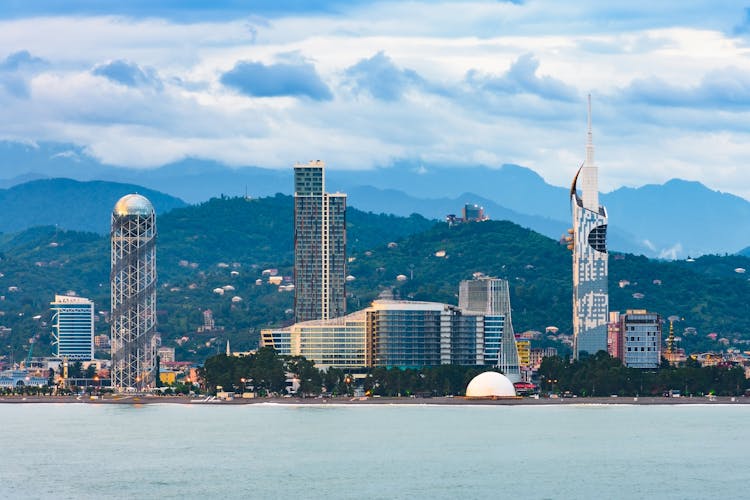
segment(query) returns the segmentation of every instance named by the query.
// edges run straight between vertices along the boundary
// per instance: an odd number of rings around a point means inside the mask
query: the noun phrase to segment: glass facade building
[[[297,164],[294,168],[295,189],[294,200],[294,250],[295,254],[294,273],[295,297],[294,309],[296,322],[300,322],[312,320],[337,318],[346,314],[345,278],[346,274],[346,195],[340,193],[330,194],[325,192],[325,166],[323,161],[312,161],[307,164]]]
[[[62,358],[67,358],[71,360],[86,361],[94,359],[94,303],[87,298],[56,295],[54,301],[50,304],[53,312],[52,323],[54,343],[57,347],[56,356]]]
[[[520,368],[516,341],[512,324],[509,285],[507,280],[483,276],[478,276],[474,279],[461,281],[459,288],[459,307],[463,310],[484,314],[484,364],[498,366],[505,375],[514,382],[521,381]]]
[[[409,368],[446,364],[475,365],[486,365],[486,346],[485,315],[461,310],[455,306],[440,303],[388,300],[378,300],[366,309],[338,318],[297,323],[286,328],[262,330],[260,347],[268,346],[274,348],[281,354],[305,356],[321,368],[331,367],[349,369],[379,366]]]
[[[589,114],[586,159],[577,173],[571,186],[570,195],[573,217],[573,233],[570,247],[573,252],[572,266],[573,276],[573,319],[574,355],[577,359],[584,355],[592,355],[600,351],[607,351],[607,325],[609,317],[608,276],[608,254],[606,241],[607,223],[607,213],[605,207],[599,205],[598,196],[598,168],[594,162],[594,149],[591,128],[590,97],[589,98]],[[581,196],[577,195],[580,186]]]

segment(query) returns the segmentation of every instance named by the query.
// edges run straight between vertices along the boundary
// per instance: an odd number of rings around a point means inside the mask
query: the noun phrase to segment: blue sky
[[[419,167],[519,164],[533,168],[552,184],[567,185],[584,155],[587,92],[593,95],[594,137],[603,190],[682,178],[701,181],[713,188],[750,197],[750,19],[746,5],[734,2],[536,1],[515,2],[231,1],[127,2],[6,0],[0,13],[0,140],[30,143],[49,141],[73,144],[104,164],[150,168],[189,157],[212,159],[234,166],[248,165],[281,168],[313,158],[325,159],[330,168],[361,169],[398,164]]]

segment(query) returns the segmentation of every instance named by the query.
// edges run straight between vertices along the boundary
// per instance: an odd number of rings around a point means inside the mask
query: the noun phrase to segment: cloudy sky
[[[34,143],[48,141],[74,144],[105,164],[149,168],[189,157],[218,160],[232,166],[251,165],[280,168],[313,158],[325,159],[330,168],[363,169],[402,163],[421,167],[520,164],[534,169],[552,184],[567,185],[584,155],[587,93],[592,93],[595,146],[602,190],[664,181],[674,177],[698,180],[711,187],[750,198],[750,18],[744,5],[733,2],[662,0],[657,2],[532,0],[520,2],[320,1],[165,1],[156,9],[149,0],[131,0],[119,8],[96,0],[5,0],[0,15],[0,140]]]

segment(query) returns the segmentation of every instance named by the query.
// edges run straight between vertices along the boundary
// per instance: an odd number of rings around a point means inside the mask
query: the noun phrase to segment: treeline
[[[463,395],[468,384],[474,376],[489,369],[485,367],[471,367],[447,365],[417,369],[375,368],[354,374],[341,369],[331,368],[325,371],[317,369],[312,362],[301,356],[279,356],[273,348],[261,348],[253,355],[240,357],[217,355],[207,359],[201,373],[206,390],[213,392],[220,386],[225,390],[252,390],[261,395],[286,393],[287,374],[292,374],[299,382],[298,394],[313,396],[324,392],[334,395],[353,395],[356,388],[362,387],[369,395],[388,396],[408,396],[412,395],[427,396]]]
[[[734,396],[741,395],[750,387],[750,383],[745,377],[743,368],[719,366],[701,367],[697,361],[690,359],[681,367],[671,367],[665,361],[658,370],[648,370],[625,367],[619,359],[610,357],[607,353],[600,352],[596,355],[574,362],[558,357],[545,358],[540,366],[539,374],[542,391],[581,396],[660,396],[676,390],[686,396],[690,395],[701,396],[705,395]]]

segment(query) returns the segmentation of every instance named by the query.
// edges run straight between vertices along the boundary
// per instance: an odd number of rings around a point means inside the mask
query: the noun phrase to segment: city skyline
[[[62,156],[95,159],[106,164],[148,168],[186,158],[203,158],[227,164],[285,168],[291,159],[326,158],[337,170],[382,167],[428,169],[441,165],[498,165],[514,163],[530,167],[556,186],[566,185],[578,154],[575,138],[586,93],[596,89],[598,124],[611,132],[599,142],[612,155],[600,183],[604,191],[685,177],[750,199],[750,182],[742,166],[749,158],[746,102],[750,64],[745,56],[749,21],[741,4],[696,2],[686,9],[679,1],[662,2],[658,8],[635,2],[579,2],[572,6],[549,1],[452,3],[320,2],[283,6],[260,3],[251,11],[233,2],[192,2],[184,8],[157,7],[143,2],[96,5],[80,0],[59,4],[47,1],[10,4],[0,15],[0,100],[8,118],[0,131],[0,139],[30,145],[48,141],[63,144]]]

